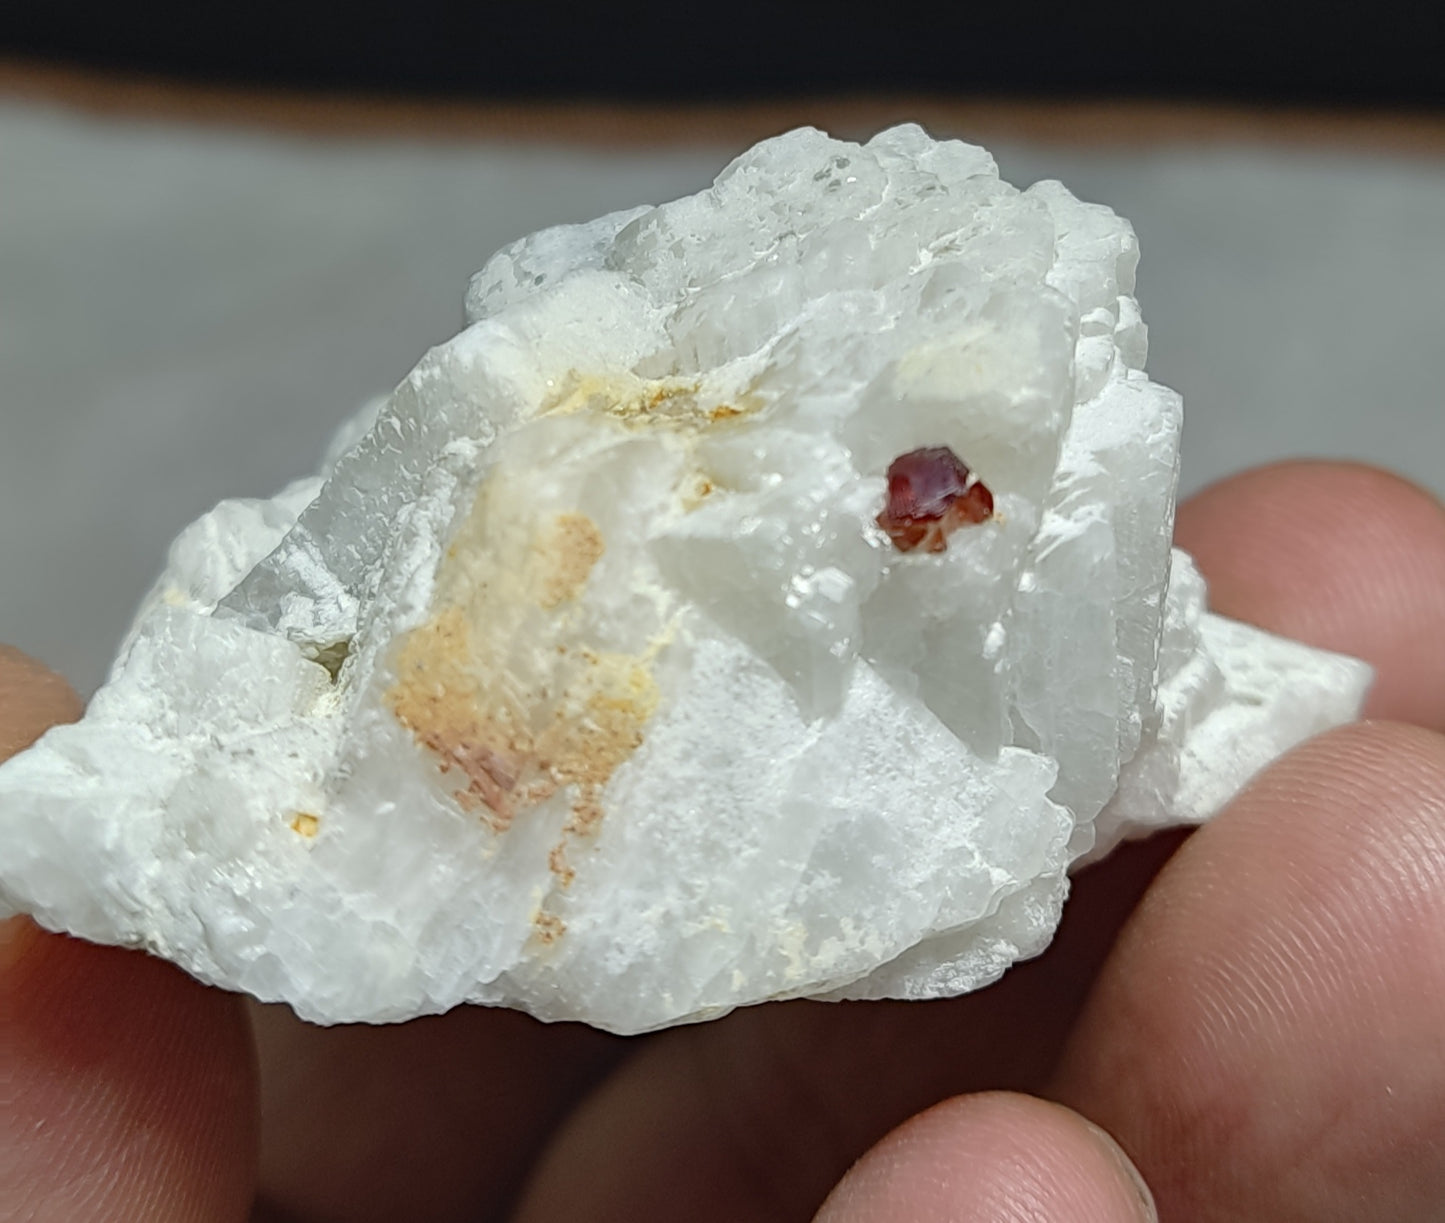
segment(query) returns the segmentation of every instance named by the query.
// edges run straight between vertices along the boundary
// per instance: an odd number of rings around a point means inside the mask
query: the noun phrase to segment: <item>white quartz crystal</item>
[[[787,996],[925,998],[977,989],[1050,941],[1073,866],[1141,830],[1207,818],[1265,762],[1306,736],[1357,714],[1368,669],[1212,616],[1190,559],[1170,550],[1181,402],[1144,374],[1145,329],[1132,294],[1138,246],[1127,222],[1048,181],[1017,191],[982,150],[903,126],[858,146],[801,129],[752,148],[700,195],[535,234],[493,257],[467,293],[469,325],[348,428],[319,474],[269,501],[226,501],[186,531],[89,713],[0,768],[0,907],[96,941],[142,946],[221,986],[288,1003],[313,1021],[400,1020],[472,1000],[632,1033]],[[891,459],[918,447],[950,446],[995,495],[993,518],[955,530],[942,552],[900,552],[877,523]]]

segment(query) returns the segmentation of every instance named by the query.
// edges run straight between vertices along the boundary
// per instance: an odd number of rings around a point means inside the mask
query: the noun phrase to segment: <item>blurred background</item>
[[[1105,202],[1135,222],[1144,254],[1137,291],[1151,332],[1150,373],[1185,394],[1184,490],[1278,456],[1340,456],[1389,465],[1445,496],[1445,71],[1445,5],[1214,3],[1160,14],[1160,4],[971,6],[731,4],[720,9],[663,3],[343,6],[315,0],[224,6],[11,0],[0,6],[0,636],[61,669],[85,692],[93,689],[175,532],[223,496],[264,495],[313,468],[334,425],[458,328],[466,279],[496,247],[539,227],[696,191],[747,144],[805,122],[857,139],[902,119],[990,146],[1011,182],[1060,177],[1080,197]]]

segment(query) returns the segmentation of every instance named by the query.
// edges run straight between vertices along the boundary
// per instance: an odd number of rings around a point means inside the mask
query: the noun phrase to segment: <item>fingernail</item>
[[[1134,1189],[1142,1209],[1141,1217],[1149,1223],[1157,1223],[1159,1216],[1152,1193],[1139,1171],[1117,1141],[1101,1127],[1086,1119],[1086,1124],[1102,1147],[1111,1155],[1125,1179]]]

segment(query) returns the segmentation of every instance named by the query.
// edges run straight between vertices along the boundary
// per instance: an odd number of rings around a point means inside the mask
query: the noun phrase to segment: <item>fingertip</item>
[[[1193,555],[1209,583],[1214,610],[1316,646],[1363,658],[1378,670],[1365,713],[1445,730],[1445,653],[1438,644],[1445,629],[1445,507],[1428,492],[1393,474],[1363,465],[1337,462],[1292,462],[1267,466],[1224,480],[1179,506],[1175,542]]]
[[[6,1084],[7,1105],[0,1113],[0,1217],[244,1221],[254,1190],[257,1145],[255,1069],[248,1026],[237,999],[202,986],[157,959],[41,932],[28,919],[16,918],[0,927],[0,1080]]]
[[[1027,1096],[1008,1093],[988,1093],[951,1098],[908,1121],[866,1153],[841,1181],[817,1215],[817,1223],[1018,1223],[1045,1218],[1060,1223],[1144,1223],[1158,1219],[1150,1192],[1118,1144],[1103,1131],[1067,1108]]]
[[[1439,1036],[1439,1001],[1445,986],[1445,738],[1421,727],[1375,722],[1343,727],[1306,743],[1264,772],[1222,814],[1198,832],[1163,871],[1116,945],[1066,1052],[1053,1090],[1059,1099],[1108,1125],[1125,1142],[1151,1180],[1166,1218],[1429,1218],[1445,1192],[1445,1163],[1438,1146],[1445,1071]]]
[[[83,713],[83,703],[64,678],[35,660],[12,647],[0,645],[0,762],[29,746],[53,724],[76,721]]]

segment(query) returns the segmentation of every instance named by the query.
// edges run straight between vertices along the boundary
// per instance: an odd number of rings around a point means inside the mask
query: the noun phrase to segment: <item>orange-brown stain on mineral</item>
[[[566,926],[562,919],[552,913],[542,910],[537,913],[533,919],[532,925],[535,939],[544,947],[550,946],[556,943],[566,931]]]
[[[528,745],[507,704],[490,701],[476,670],[469,619],[461,606],[449,606],[407,636],[397,662],[398,680],[387,695],[393,712],[423,746],[435,754],[442,772],[459,771],[467,782],[455,795],[466,809],[487,808],[489,822],[500,831],[511,824],[515,795]]]
[[[549,536],[538,543],[540,549],[552,562],[544,566],[540,578],[539,602],[543,608],[552,609],[578,596],[595,566],[606,549],[599,527],[584,515],[569,512],[557,516],[548,528]]]
[[[575,878],[576,872],[567,861],[565,840],[554,845],[549,852],[548,861],[549,869],[563,888],[569,887]]]
[[[404,637],[396,659],[396,679],[386,698],[395,716],[434,757],[443,773],[457,773],[463,784],[453,793],[463,809],[476,812],[500,834],[522,813],[566,787],[571,789],[572,809],[560,839],[549,852],[548,865],[559,886],[568,887],[577,873],[567,859],[567,841],[594,833],[602,815],[601,792],[617,767],[643,742],[643,727],[657,705],[658,692],[646,659],[548,639],[566,629],[567,606],[575,602],[605,550],[601,532],[587,516],[569,513],[556,516],[534,530],[527,547],[489,554],[499,567],[437,581],[442,604],[429,620]],[[460,562],[488,540],[484,537],[454,545],[443,568]],[[557,919],[544,941],[553,942],[565,927]]]

